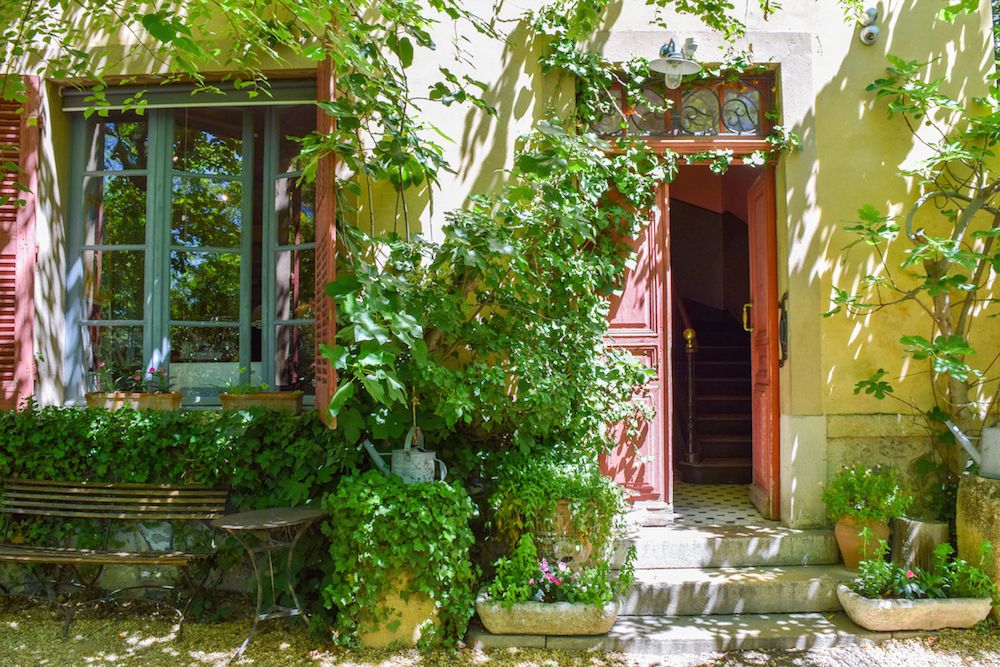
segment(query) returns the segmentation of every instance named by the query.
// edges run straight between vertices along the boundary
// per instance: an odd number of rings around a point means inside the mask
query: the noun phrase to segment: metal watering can
[[[434,451],[426,451],[422,448],[424,441],[422,432],[418,427],[414,426],[407,432],[402,449],[393,450],[388,454],[377,451],[369,440],[365,440],[362,444],[380,471],[387,475],[391,474],[399,476],[408,483],[418,483],[435,481],[435,468],[439,466],[438,481],[444,481],[447,474],[447,469],[444,463],[436,457]],[[386,456],[390,457],[390,464],[387,469],[385,460]]]
[[[979,476],[992,479],[1000,479],[1000,429],[995,421],[992,425],[983,428],[978,450],[972,442],[950,419],[944,422],[956,439],[965,449],[974,462],[980,466]]]

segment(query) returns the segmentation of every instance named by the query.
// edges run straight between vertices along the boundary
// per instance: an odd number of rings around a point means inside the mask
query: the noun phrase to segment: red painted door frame
[[[622,293],[611,300],[607,341],[608,346],[626,350],[655,370],[656,376],[647,386],[647,398],[657,415],[651,422],[642,424],[640,432],[632,438],[619,429],[617,447],[601,461],[603,470],[628,489],[634,501],[669,503],[672,497],[671,432],[671,403],[667,399],[671,384],[671,341],[669,335],[672,317],[672,304],[670,298],[670,274],[668,245],[669,215],[668,186],[664,183],[658,188],[655,207],[650,212],[650,221],[634,244],[637,253],[635,267],[625,273]]]
[[[611,345],[629,350],[656,370],[657,377],[650,387],[650,400],[658,415],[635,440],[626,443],[621,438],[615,451],[603,461],[604,470],[631,490],[637,500],[672,502],[673,482],[672,458],[673,454],[671,353],[673,324],[670,282],[668,185],[663,184],[658,191],[656,211],[652,211],[650,224],[637,242],[638,258],[636,268],[627,273],[622,295],[612,301],[608,341]],[[780,440],[779,435],[777,259],[774,169],[768,165],[748,191],[750,272],[753,332],[751,336],[753,391],[753,481],[750,492],[751,499],[764,517],[778,519],[780,514]],[[634,455],[635,449],[652,458],[647,463],[639,462]]]
[[[780,519],[780,411],[778,385],[778,329],[779,323],[778,304],[775,187],[773,168],[767,167],[751,186],[748,193],[748,220],[750,263],[750,299],[752,396],[753,416],[753,481],[750,491],[751,501],[766,519]]]

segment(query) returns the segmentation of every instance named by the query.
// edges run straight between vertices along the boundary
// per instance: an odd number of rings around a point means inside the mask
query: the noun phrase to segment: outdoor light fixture
[[[661,47],[658,58],[649,62],[649,69],[654,72],[663,73],[665,86],[670,89],[676,89],[682,84],[683,76],[697,73],[701,71],[701,66],[691,59],[698,46],[693,38],[687,38],[680,52],[676,50],[675,41],[672,39]]]

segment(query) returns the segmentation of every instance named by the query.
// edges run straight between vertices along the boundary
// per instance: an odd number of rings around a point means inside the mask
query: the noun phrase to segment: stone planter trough
[[[123,407],[127,407],[137,410],[180,410],[183,396],[181,392],[146,393],[140,392],[89,392],[85,396],[87,406],[103,408],[110,410],[115,410]]]
[[[476,601],[476,609],[485,628],[493,634],[545,635],[550,636],[598,635],[607,633],[618,618],[619,606],[618,601],[607,603],[603,607],[589,604],[561,602],[549,603],[531,602],[517,603],[508,608],[491,601],[485,592],[481,592]]]
[[[968,628],[983,620],[989,615],[991,608],[991,599],[961,598],[924,600],[886,599],[868,599],[854,592],[842,583],[837,590],[840,602],[850,619],[858,625],[872,631],[881,632],[923,630],[939,630],[945,628]]]

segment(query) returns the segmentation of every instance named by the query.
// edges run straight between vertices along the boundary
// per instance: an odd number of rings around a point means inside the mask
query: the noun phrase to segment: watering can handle
[[[404,450],[409,450],[412,446],[422,450],[424,443],[424,438],[421,428],[414,426],[408,430],[404,440]]]
[[[444,481],[446,477],[447,473],[447,468],[445,464],[442,460],[435,458],[434,462],[440,466],[440,481]]]

